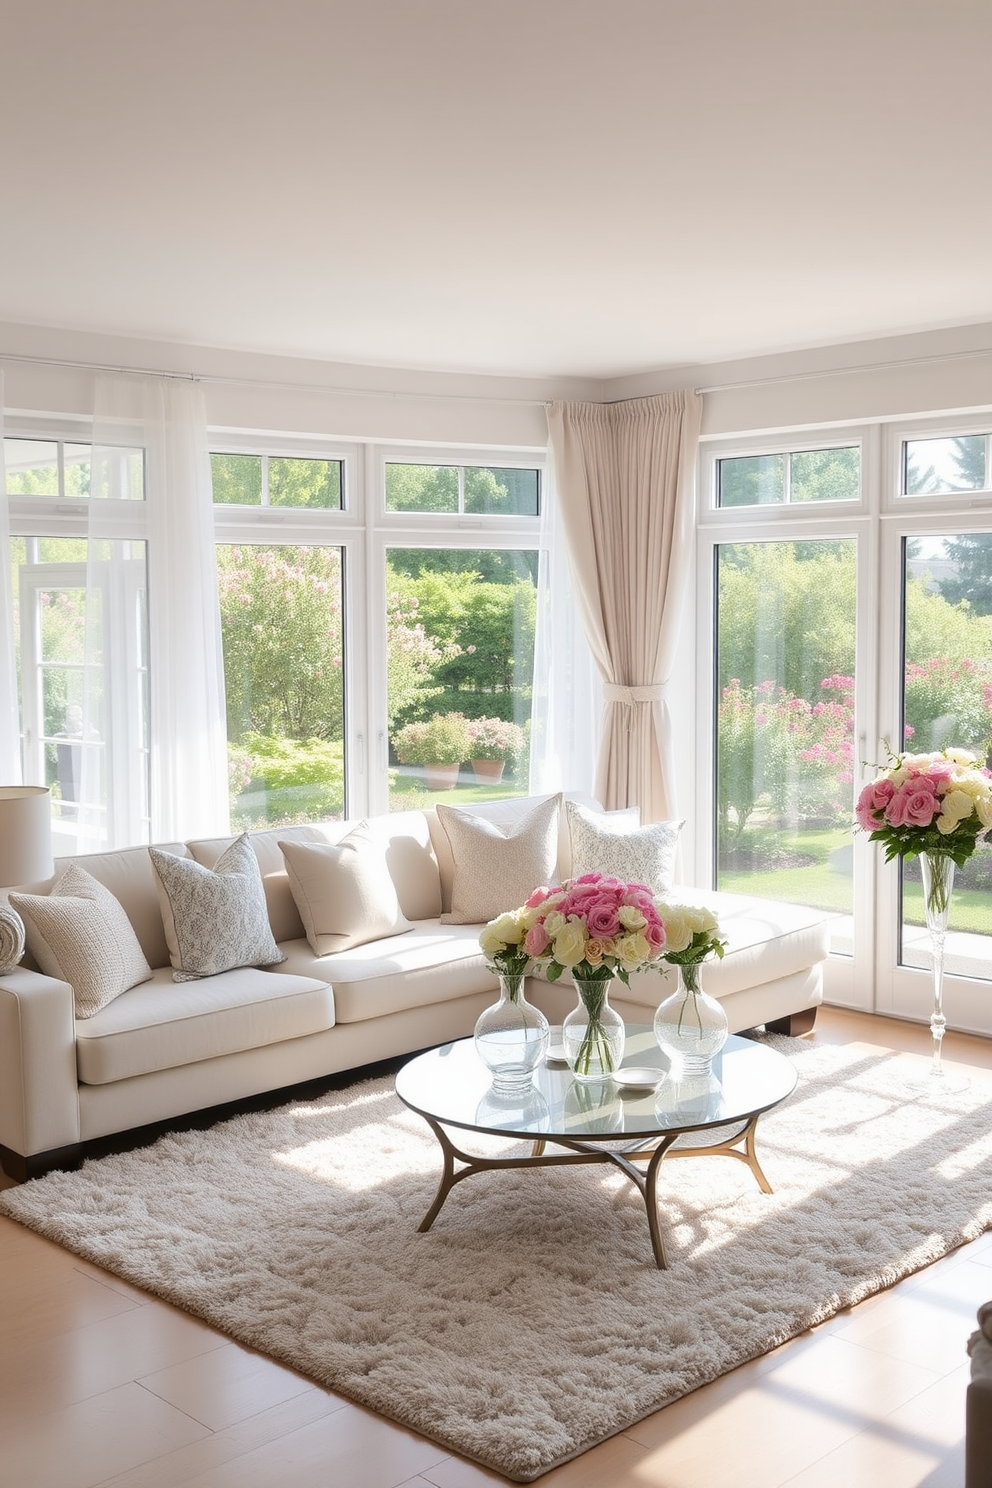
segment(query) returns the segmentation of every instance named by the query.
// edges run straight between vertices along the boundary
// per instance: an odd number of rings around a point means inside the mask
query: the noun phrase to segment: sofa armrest
[[[80,1136],[73,993],[70,984],[18,966],[0,977],[0,1146],[25,1156],[78,1144]]]

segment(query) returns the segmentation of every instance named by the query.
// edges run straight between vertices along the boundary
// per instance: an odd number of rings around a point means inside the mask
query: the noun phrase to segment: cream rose
[[[554,909],[547,914],[543,922],[547,934],[553,939],[559,935],[567,923],[566,917],[558,910]]]
[[[562,928],[553,937],[553,959],[565,967],[572,967],[584,958],[586,943],[585,929],[580,921],[564,921]]]

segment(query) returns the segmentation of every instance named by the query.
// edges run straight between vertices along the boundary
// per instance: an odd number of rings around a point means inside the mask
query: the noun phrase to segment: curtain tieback
[[[604,683],[602,688],[604,701],[621,705],[625,709],[627,732],[631,731],[634,723],[635,705],[645,703],[650,704],[661,701],[664,693],[663,684],[655,684],[639,686],[630,686],[608,683]]]

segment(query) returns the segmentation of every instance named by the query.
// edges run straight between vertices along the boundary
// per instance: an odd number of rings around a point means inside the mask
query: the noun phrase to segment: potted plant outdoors
[[[490,783],[497,783],[501,780],[506,764],[516,765],[522,755],[524,747],[524,733],[522,728],[515,723],[495,718],[481,718],[468,721],[468,726],[471,740],[469,756],[476,779]]]
[[[471,745],[468,722],[462,713],[450,713],[442,715],[435,715],[429,720],[407,724],[399,730],[393,741],[398,760],[403,764],[421,765],[424,770],[425,781],[429,789],[444,790],[453,788],[457,783],[460,764],[469,757]]]

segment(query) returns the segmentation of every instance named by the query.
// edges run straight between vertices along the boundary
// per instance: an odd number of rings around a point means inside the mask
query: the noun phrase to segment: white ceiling
[[[987,0],[86,0],[1,0],[0,59],[0,320],[395,367],[532,375],[611,376],[992,319],[992,193],[989,189],[992,4]]]

